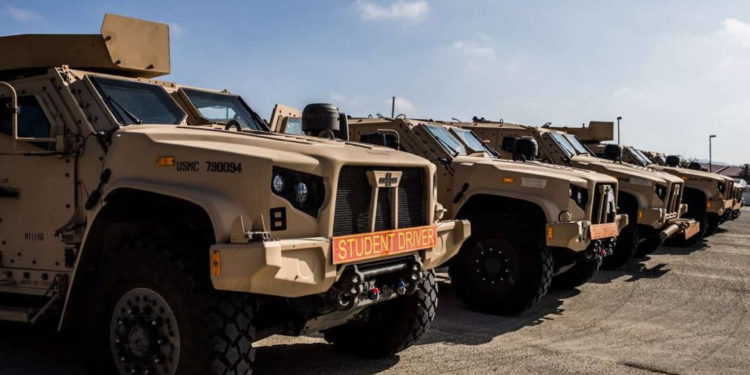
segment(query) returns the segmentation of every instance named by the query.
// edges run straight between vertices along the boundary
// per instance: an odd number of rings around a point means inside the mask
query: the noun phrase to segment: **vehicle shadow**
[[[456,296],[451,285],[447,283],[440,283],[440,303],[436,318],[431,328],[420,341],[417,345],[441,342],[448,344],[467,345],[479,345],[487,343],[499,336],[518,330],[524,327],[543,324],[544,322],[554,320],[556,316],[562,316],[564,311],[561,307],[564,300],[580,294],[579,289],[559,290],[552,290],[537,304],[517,316],[499,316],[473,311]]]
[[[85,375],[84,365],[79,354],[74,345],[70,345],[70,338],[56,332],[53,326],[47,325],[33,326],[22,324],[4,322],[0,324],[0,371],[3,375],[25,375],[29,374],[42,375]]]
[[[256,365],[253,373],[262,374],[270,374],[279,373],[290,374],[347,374],[368,375],[381,372],[396,365],[400,360],[399,355],[378,359],[365,358],[341,352],[334,349],[333,345],[317,342],[319,343],[305,343],[263,346],[258,348],[256,354]]]
[[[415,346],[437,343],[444,343],[448,345],[479,345],[487,343],[499,336],[528,326],[541,324],[564,313],[560,307],[565,299],[570,298],[580,293],[577,289],[561,291],[553,290],[535,306],[518,316],[506,317],[485,314],[471,310],[455,296],[452,286],[443,279],[439,286],[439,305],[436,317],[429,330]],[[279,371],[282,365],[284,374],[373,374],[397,365],[401,359],[398,355],[381,359],[364,358],[336,351],[330,344],[318,342],[283,345],[275,345],[259,347],[257,353],[257,373],[274,373]]]
[[[670,271],[666,263],[660,263],[650,267],[645,263],[652,258],[646,256],[632,259],[630,263],[617,269],[609,270],[599,270],[589,282],[601,284],[609,283],[624,276],[629,276],[623,281],[632,282],[642,279],[655,279],[663,276]]]

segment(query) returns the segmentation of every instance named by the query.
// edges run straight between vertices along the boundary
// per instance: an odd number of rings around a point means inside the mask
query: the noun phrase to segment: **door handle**
[[[19,198],[20,194],[20,190],[15,188],[4,187],[0,187],[0,198]]]

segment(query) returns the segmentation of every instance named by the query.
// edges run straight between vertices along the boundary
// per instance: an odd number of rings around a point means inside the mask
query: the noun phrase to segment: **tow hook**
[[[380,292],[379,288],[373,285],[369,291],[368,294],[368,298],[373,301],[375,301],[379,300],[381,292]]]
[[[591,259],[596,256],[600,256],[603,257],[607,256],[612,255],[615,245],[616,241],[613,237],[609,239],[601,240],[597,240],[593,241],[590,250],[586,252],[586,258]]]
[[[364,276],[354,267],[348,269],[344,275],[340,279],[339,284],[336,290],[335,296],[338,310],[349,310],[357,304],[360,296],[364,293],[365,287]]]
[[[399,280],[396,286],[396,293],[400,296],[402,296],[406,294],[407,290],[407,285],[403,280]]]

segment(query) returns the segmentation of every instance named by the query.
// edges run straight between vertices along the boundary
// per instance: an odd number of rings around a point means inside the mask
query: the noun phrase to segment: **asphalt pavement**
[[[417,345],[391,358],[370,360],[339,353],[318,336],[296,337],[273,336],[257,343],[257,374],[486,374],[490,373],[543,374],[750,374],[750,284],[746,276],[750,269],[750,209],[745,209],[740,219],[725,224],[702,244],[689,248],[664,247],[620,270],[598,272],[593,281],[575,290],[553,291],[538,305],[520,316],[510,318],[481,314],[467,309],[453,294],[449,284],[441,283],[440,302],[437,317],[431,329]],[[3,324],[0,328],[0,375],[48,374],[82,374],[79,351],[64,338],[42,328]]]

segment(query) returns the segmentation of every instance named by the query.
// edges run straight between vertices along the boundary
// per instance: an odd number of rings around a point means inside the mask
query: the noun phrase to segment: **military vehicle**
[[[682,201],[688,205],[688,210],[683,217],[695,219],[700,225],[699,232],[688,241],[674,241],[678,245],[688,245],[699,241],[706,235],[712,234],[722,222],[732,217],[735,197],[733,186],[734,181],[728,177],[700,170],[700,163],[687,168],[682,167],[683,163],[678,156],[669,156],[664,158],[664,165],[656,162],[647,155],[636,148],[631,146],[622,146],[621,158],[624,162],[669,173],[682,179],[685,185]],[[602,143],[613,140],[613,131],[614,127],[612,122],[591,122],[588,127],[578,127],[564,128],[565,131],[576,136],[576,138],[598,155],[607,158],[606,148],[612,146]],[[660,153],[652,153],[656,158]]]
[[[472,235],[448,266],[453,288],[470,307],[487,312],[506,315],[519,313],[539,300],[546,293],[554,274],[554,283],[561,287],[575,287],[589,280],[599,268],[602,256],[612,251],[617,233],[627,222],[627,216],[616,214],[617,180],[606,175],[564,167],[547,165],[534,161],[536,147],[533,140],[517,143],[516,161],[501,160],[493,149],[484,144],[470,131],[433,121],[401,118],[350,118],[347,124],[348,140],[386,146],[410,152],[432,161],[438,169],[436,185],[440,202],[446,211],[446,217],[468,219],[472,224]],[[277,132],[302,134],[293,110],[283,107],[288,119],[271,122]]]
[[[546,125],[541,127],[526,126],[504,122],[492,122],[476,117],[472,123],[456,123],[457,126],[472,130],[482,139],[494,146],[505,156],[512,154],[512,146],[517,139],[527,137],[536,139],[540,147],[541,161],[553,164],[566,165],[600,172],[617,178],[619,182],[618,205],[618,212],[629,215],[629,223],[620,233],[613,255],[606,258],[603,267],[614,268],[624,265],[635,255],[645,255],[655,250],[667,239],[676,235],[691,237],[697,232],[697,226],[695,221],[680,218],[687,210],[687,206],[681,203],[683,183],[681,179],[669,174],[627,164],[599,158],[594,155],[572,135]]]
[[[253,341],[272,334],[297,335],[320,331],[337,347],[369,356],[388,355],[408,347],[424,333],[436,313],[437,289],[433,269],[453,256],[470,233],[469,221],[439,220],[442,212],[435,195],[435,167],[424,159],[398,151],[313,138],[272,134],[267,124],[239,97],[153,79],[170,72],[168,25],[107,14],[100,35],[23,35],[0,38],[0,210],[0,321],[52,322],[60,329],[72,330],[87,346],[93,374],[246,374],[252,371],[254,356]],[[339,115],[311,117],[312,126],[324,127],[339,121]],[[191,116],[204,118],[202,125],[188,125]]]

